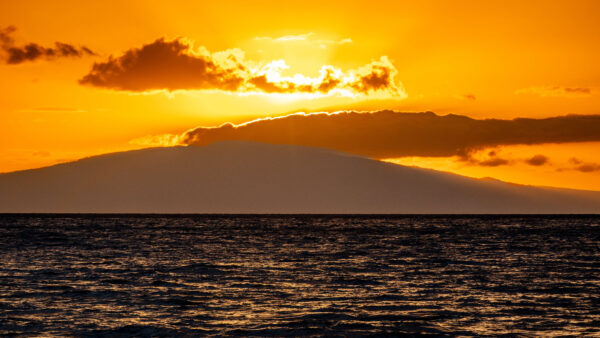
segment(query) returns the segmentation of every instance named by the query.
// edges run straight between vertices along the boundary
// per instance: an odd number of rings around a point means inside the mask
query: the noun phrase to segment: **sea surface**
[[[123,215],[0,215],[0,336],[200,336],[204,335],[277,336],[344,336],[420,334],[473,336],[522,335],[551,336],[555,335],[600,336],[600,216],[347,216]]]

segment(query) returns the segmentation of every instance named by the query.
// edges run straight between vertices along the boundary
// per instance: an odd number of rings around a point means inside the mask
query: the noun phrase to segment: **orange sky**
[[[480,119],[542,118],[570,114],[600,114],[600,25],[598,21],[599,1],[409,1],[303,1],[299,2],[265,1],[214,2],[160,1],[20,1],[0,3],[0,27],[11,40],[9,47],[5,42],[0,67],[0,172],[31,168],[101,153],[142,147],[139,140],[152,135],[179,134],[197,126],[217,126],[225,122],[239,123],[261,117],[281,115],[297,111],[365,110],[432,111],[442,115],[452,113]],[[392,159],[399,163],[424,166],[477,177],[492,177],[518,183],[600,190],[599,142],[511,146],[493,148],[508,162],[493,167],[451,157],[410,157]],[[217,80],[199,83],[194,76],[185,79],[171,68],[158,76],[133,71],[116,76],[92,71],[94,63],[109,64],[109,55],[116,61],[126,52],[149,46],[162,37],[169,48],[178,36],[194,62],[215,62]],[[8,65],[8,48],[20,48],[35,42],[43,53],[39,58]],[[542,166],[527,165],[522,161],[540,154],[550,159]],[[178,83],[163,84],[175,91],[152,90],[171,74]],[[56,41],[74,46],[75,52],[61,57]],[[148,63],[160,70],[162,53]],[[485,158],[490,150],[484,149],[475,155]],[[91,73],[94,81],[79,81]],[[393,76],[393,81],[382,83],[386,75]],[[332,69],[338,72],[324,75],[323,70]],[[186,68],[180,73],[195,75]],[[83,51],[83,45],[96,55]],[[11,24],[16,30],[5,30]]]

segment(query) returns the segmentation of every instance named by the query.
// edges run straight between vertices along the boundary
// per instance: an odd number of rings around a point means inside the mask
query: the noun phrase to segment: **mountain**
[[[600,213],[600,192],[595,192],[522,186],[491,180],[478,180],[432,170],[401,166],[321,148],[236,141],[223,141],[204,146],[153,148],[97,156],[45,168],[0,174],[0,212],[147,213]]]

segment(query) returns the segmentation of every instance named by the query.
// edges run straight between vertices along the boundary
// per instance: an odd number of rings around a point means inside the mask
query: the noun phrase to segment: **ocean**
[[[221,215],[0,215],[0,336],[208,336],[276,336],[459,335],[463,336],[500,335],[600,335],[600,216],[415,216]]]

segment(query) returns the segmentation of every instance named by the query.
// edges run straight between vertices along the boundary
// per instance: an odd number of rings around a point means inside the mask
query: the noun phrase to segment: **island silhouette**
[[[222,141],[203,146],[185,146],[152,148],[101,155],[39,169],[20,171],[0,175],[0,212],[9,213],[337,213],[365,214],[432,213],[438,214],[557,213],[600,213],[600,193],[596,192],[517,185],[490,179],[475,179],[433,170],[397,165],[323,148],[242,141]]]

